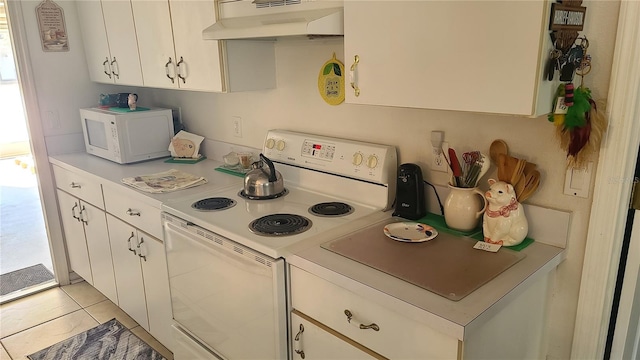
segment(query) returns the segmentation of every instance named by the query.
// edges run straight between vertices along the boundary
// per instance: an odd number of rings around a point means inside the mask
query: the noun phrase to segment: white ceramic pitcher
[[[449,184],[450,192],[444,203],[444,216],[446,224],[450,228],[461,231],[469,231],[474,229],[479,225],[479,221],[487,206],[487,201],[484,196],[483,192],[476,187],[472,188],[462,188],[453,186]]]

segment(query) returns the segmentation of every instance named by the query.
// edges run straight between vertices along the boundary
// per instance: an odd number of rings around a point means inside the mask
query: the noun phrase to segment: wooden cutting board
[[[392,240],[382,232],[386,223],[373,226],[347,236],[322,244],[321,247],[435,293],[453,301],[460,300],[507,269],[525,257],[525,254],[502,248],[496,253],[473,249],[476,240],[465,237],[460,237],[440,232],[435,239],[420,243],[409,243]]]

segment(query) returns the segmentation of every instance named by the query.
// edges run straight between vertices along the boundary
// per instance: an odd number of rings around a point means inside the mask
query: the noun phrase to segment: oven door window
[[[205,343],[215,352],[226,358],[233,359],[275,359],[279,357],[278,348],[279,338],[287,334],[280,334],[277,316],[278,282],[274,278],[280,276],[274,269],[274,260],[225,239],[210,239],[216,235],[208,234],[203,237],[178,227],[171,223],[165,223],[165,241],[174,319]]]

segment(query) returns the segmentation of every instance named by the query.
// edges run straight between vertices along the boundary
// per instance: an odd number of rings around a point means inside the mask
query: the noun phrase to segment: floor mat
[[[0,275],[0,295],[5,295],[15,291],[46,282],[54,279],[54,275],[42,264],[38,264],[26,268],[17,270],[9,273]]]
[[[136,336],[124,326],[114,318],[111,320],[53,345],[28,356],[32,360],[108,360],[125,359],[158,360],[166,359],[152,348],[145,342]]]

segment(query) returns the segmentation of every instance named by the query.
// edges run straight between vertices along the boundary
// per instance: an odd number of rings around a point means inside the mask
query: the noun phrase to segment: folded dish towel
[[[169,169],[171,170],[159,173],[147,175],[143,175],[127,178],[123,178],[122,182],[139,190],[151,193],[165,193],[197,186],[207,183],[207,179],[203,177],[200,177],[174,169]]]

